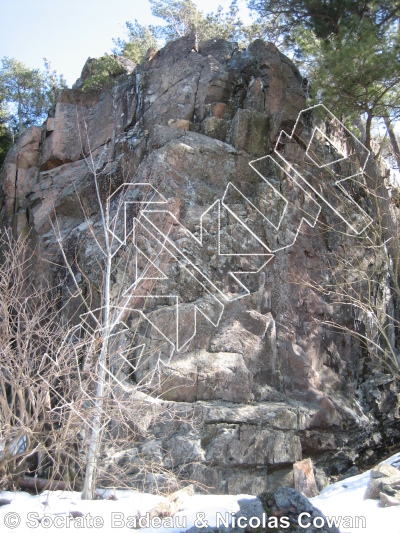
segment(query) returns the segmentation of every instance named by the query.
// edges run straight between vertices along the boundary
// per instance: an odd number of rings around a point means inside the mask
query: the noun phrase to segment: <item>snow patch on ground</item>
[[[23,492],[0,492],[0,499],[10,500],[11,504],[0,506],[0,531],[8,532],[27,533],[31,531],[106,531],[133,531],[129,526],[129,517],[144,516],[155,507],[165,501],[165,497],[126,490],[109,490],[102,493],[103,497],[116,496],[117,500],[81,501],[79,492],[57,491],[46,491],[36,497]],[[366,520],[366,528],[351,529],[341,528],[341,533],[400,533],[400,507],[379,508],[379,501],[363,499],[370,477],[370,471],[333,484],[325,488],[318,497],[311,499],[312,504],[327,516],[363,516]],[[193,495],[185,498],[182,510],[175,514],[173,526],[141,529],[144,532],[179,533],[195,525],[201,526],[201,522],[196,522],[201,515],[203,523],[215,528],[217,513],[223,516],[228,513],[240,511],[239,500],[248,499],[255,500],[253,495]],[[400,467],[400,453],[383,462]],[[103,521],[103,526],[95,527],[95,516]],[[46,518],[40,524],[37,518],[41,519]],[[68,518],[72,514],[78,518]],[[185,523],[186,527],[179,527]]]
[[[364,496],[370,477],[370,470],[359,475],[349,478],[326,487],[319,496],[310,499],[311,503],[317,508],[326,516],[349,516],[353,517],[362,516],[366,518],[366,528],[348,529],[341,527],[341,533],[351,533],[355,532],[372,533],[400,533],[400,506],[394,507],[381,508],[379,500],[364,500]],[[400,453],[399,453],[382,462],[382,464],[390,464],[396,466],[400,466]]]
[[[80,499],[81,494],[77,492],[61,491],[44,491],[40,496],[32,496],[24,492],[0,492],[0,498],[11,500],[11,504],[0,507],[0,531],[4,532],[3,525],[7,519],[12,527],[18,519],[15,514],[19,515],[21,522],[16,528],[5,527],[5,531],[14,531],[20,533],[25,533],[29,531],[56,531],[60,530],[95,531],[131,531],[132,518],[139,515],[143,517],[155,507],[165,501],[165,497],[131,491],[112,490],[104,493],[105,498],[109,495],[116,496],[117,500],[84,501]],[[255,496],[245,495],[195,495],[187,498],[183,510],[178,512],[172,519],[173,524],[166,527],[161,526],[141,529],[145,532],[179,533],[192,527],[201,515],[201,521],[195,525],[207,524],[211,527],[216,527],[216,518],[218,513],[225,517],[225,513],[240,512],[239,500],[247,499],[254,500]],[[69,527],[66,523],[66,519],[71,513],[103,518],[103,525],[97,528],[86,517],[83,527],[77,527],[79,518],[70,521]],[[47,527],[38,522],[37,518],[43,518],[46,514],[48,518],[44,523]],[[29,516],[28,513],[37,513]]]

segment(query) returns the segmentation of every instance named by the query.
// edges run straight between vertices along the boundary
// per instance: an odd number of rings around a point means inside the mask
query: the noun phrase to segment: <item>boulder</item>
[[[276,493],[262,494],[261,500],[266,508],[269,509],[269,515],[279,517],[283,516],[288,517],[295,530],[299,532],[318,533],[316,532],[331,533],[339,533],[335,526],[330,527],[326,524],[322,527],[317,527],[313,525],[314,519],[318,517],[325,518],[323,513],[313,506],[309,500],[298,491],[292,488],[282,487]],[[299,516],[303,513],[308,513],[308,517],[304,517],[304,522],[311,523],[310,527],[304,528],[299,526]]]
[[[302,493],[306,498],[312,498],[318,495],[319,493],[314,475],[313,464],[310,458],[297,462],[293,464],[294,478],[294,483],[295,489]]]
[[[400,504],[400,470],[388,464],[381,464],[371,470],[369,483],[363,499],[380,499],[384,506],[393,505],[393,502],[398,501]]]
[[[389,496],[388,494],[381,492],[380,495],[380,503],[381,507],[389,507],[396,506],[400,505],[400,491],[397,491],[397,495],[393,496]]]

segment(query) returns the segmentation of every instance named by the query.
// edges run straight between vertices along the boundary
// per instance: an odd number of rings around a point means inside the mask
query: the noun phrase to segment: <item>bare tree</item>
[[[66,337],[65,343],[73,354],[77,364],[81,390],[86,397],[79,414],[86,420],[87,451],[82,499],[92,499],[96,494],[96,487],[99,479],[110,482],[113,477],[119,487],[124,483],[122,472],[112,474],[113,466],[109,460],[103,456],[102,463],[103,468],[99,468],[99,458],[106,447],[124,456],[123,449],[127,441],[135,442],[139,439],[149,438],[149,428],[157,420],[171,418],[171,407],[157,398],[157,393],[148,389],[147,385],[154,378],[163,351],[172,353],[172,344],[163,338],[157,352],[152,354],[155,363],[147,371],[148,355],[143,356],[143,350],[137,348],[139,338],[143,338],[149,325],[143,312],[146,302],[146,294],[142,292],[140,297],[134,295],[135,287],[147,276],[145,271],[138,277],[132,265],[135,265],[135,246],[126,246],[128,237],[134,234],[134,222],[140,214],[141,210],[156,200],[157,192],[150,181],[137,183],[132,175],[126,178],[128,182],[116,187],[112,180],[113,164],[108,158],[108,145],[95,157],[90,144],[90,135],[85,118],[78,117],[78,124],[82,124],[81,145],[87,147],[86,165],[94,185],[99,216],[96,222],[89,217],[90,206],[86,205],[85,199],[78,196],[87,224],[87,238],[91,238],[96,250],[92,255],[95,275],[91,279],[80,265],[78,249],[72,260],[68,255],[56,212],[54,212],[53,227],[65,267],[75,288],[75,296],[80,296],[85,311]],[[152,470],[164,477],[167,469],[161,464],[156,466],[152,457],[144,458],[137,454],[126,474],[134,472],[140,478],[141,473]],[[156,256],[146,268],[155,268]],[[87,287],[86,295],[82,290],[82,277]],[[172,485],[176,485],[175,475],[170,475]],[[187,418],[187,423],[192,424],[190,418],[180,415],[181,419]],[[151,292],[152,281],[145,288]],[[93,309],[93,302],[97,302],[97,307]],[[125,324],[129,320],[132,326]]]
[[[35,254],[29,250],[27,239],[20,238],[16,242],[8,232],[0,235],[0,468],[4,485],[11,487],[38,488],[41,483],[37,477],[46,477],[45,487],[74,485],[72,477],[80,471],[75,466],[79,427],[73,411],[67,412],[63,408],[65,400],[72,401],[73,392],[76,388],[74,374],[66,351],[59,351],[57,370],[53,365],[42,365],[44,358],[51,357],[59,348],[67,331],[60,324],[60,307],[57,311],[57,287],[51,289],[44,280],[33,275],[32,262]],[[63,399],[61,406],[54,392],[56,386]],[[35,474],[36,480],[22,476]]]

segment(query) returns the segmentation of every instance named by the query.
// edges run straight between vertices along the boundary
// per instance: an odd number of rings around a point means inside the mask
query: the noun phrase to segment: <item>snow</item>
[[[24,492],[0,492],[0,499],[9,499],[12,503],[0,507],[0,531],[23,533],[34,531],[57,531],[62,530],[71,531],[132,531],[130,520],[139,513],[145,521],[146,513],[165,500],[163,496],[154,495],[126,490],[105,490],[101,493],[104,498],[115,496],[117,500],[107,499],[92,501],[84,501],[80,499],[80,493],[64,491],[46,491],[35,497]],[[355,532],[372,533],[400,533],[400,507],[379,508],[379,501],[363,499],[370,477],[370,471],[327,486],[316,498],[311,499],[312,504],[319,509],[327,516],[364,516],[366,520],[366,528],[340,529],[341,533]],[[143,532],[178,533],[190,528],[198,521],[198,526],[207,522],[209,527],[215,527],[217,515],[224,516],[240,510],[239,500],[255,498],[250,495],[195,495],[185,497],[182,510],[175,515],[173,524],[142,528]],[[400,467],[400,453],[383,462]],[[71,513],[79,518],[70,518]],[[37,519],[47,517],[41,522]],[[17,526],[18,516],[21,522]]]
[[[40,531],[49,530],[106,531],[132,531],[129,527],[129,520],[139,513],[145,519],[146,513],[165,500],[165,497],[131,491],[112,490],[102,493],[104,497],[115,494],[117,500],[106,500],[84,501],[80,499],[80,493],[65,491],[44,491],[41,495],[32,496],[24,492],[0,492],[0,497],[11,501],[10,505],[0,506],[0,523],[2,532],[5,518],[10,515],[15,520],[10,522],[11,526],[16,522],[13,513],[17,513],[21,519],[21,524],[14,529],[5,528],[6,531],[14,531],[20,533],[25,533],[33,530]],[[160,533],[177,533],[185,531],[194,525],[199,516],[204,524],[207,520],[209,526],[216,526],[217,512],[223,516],[227,513],[237,512],[241,509],[237,500],[248,499],[255,499],[252,495],[195,495],[187,498],[185,508],[174,516],[173,521],[179,526],[185,518],[185,527],[171,527],[143,528],[147,532],[156,531]],[[93,517],[101,517],[104,522],[102,527],[96,528],[87,521],[83,524],[88,527],[77,528],[72,519],[68,527],[65,521],[71,512],[78,512]],[[37,519],[46,515],[54,521],[56,517],[60,517],[57,523],[50,527],[50,520],[45,523],[46,527],[39,523]],[[37,513],[29,516],[28,513]]]
[[[366,528],[349,529],[343,528],[340,529],[341,533],[355,532],[359,531],[365,533],[400,533],[400,506],[393,507],[381,508],[378,500],[364,500],[364,496],[370,477],[370,470],[361,474],[330,485],[323,490],[320,495],[309,500],[317,508],[326,516],[364,516],[366,520]],[[400,453],[399,453],[382,462],[382,464],[390,464],[396,466],[400,466]]]

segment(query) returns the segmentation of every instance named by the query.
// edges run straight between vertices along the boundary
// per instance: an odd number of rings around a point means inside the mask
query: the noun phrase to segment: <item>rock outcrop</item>
[[[158,430],[151,447],[158,462],[176,469],[215,492],[257,494],[293,483],[293,463],[310,456],[319,474],[342,475],[355,463],[362,464],[399,439],[399,397],[393,377],[384,375],[369,376],[363,344],[349,334],[341,335],[323,324],[334,318],[353,328],[351,310],[339,317],[335,306],[315,291],[307,280],[322,282],[330,272],[324,253],[342,246],[345,238],[331,229],[337,222],[333,213],[321,206],[325,229],[303,225],[294,245],[281,250],[257,275],[246,275],[250,294],[226,301],[217,327],[199,316],[196,336],[162,368],[163,398],[179,409],[185,409],[196,422],[191,430],[179,422]],[[191,53],[192,37],[170,43],[117,81],[110,90],[84,92],[78,87],[64,90],[46,124],[26,131],[7,157],[1,175],[3,224],[13,228],[15,234],[29,234],[40,256],[62,263],[51,222],[55,211],[68,258],[74,258],[79,248],[79,262],[88,279],[98,279],[95,247],[87,241],[88,223],[80,207],[83,203],[94,229],[99,222],[99,210],[92,178],[85,158],[91,154],[99,170],[100,193],[103,201],[125,183],[151,183],[164,198],[177,223],[199,236],[201,215],[218,200],[222,199],[230,182],[259,209],[265,207],[266,194],[249,163],[272,152],[281,130],[291,133],[300,111],[306,108],[303,80],[294,64],[273,46],[257,40],[243,52],[234,44],[219,39],[199,44],[199,53]],[[227,275],[228,263],[218,259],[212,246],[199,248],[196,260],[210,279],[221,280],[218,289],[226,294],[239,289]],[[233,215],[224,214],[223,231],[231,251],[254,254],[266,253],[262,243],[251,239]],[[204,302],[204,295],[171,266],[164,294],[179,294],[186,307]],[[283,196],[312,217],[316,201],[299,192],[289,179],[278,172],[274,183]],[[67,299],[73,282],[63,269],[48,264],[46,274],[51,283],[61,285]],[[149,308],[160,324],[168,330],[170,301]],[[194,245],[185,234],[177,232],[177,241],[188,257],[194,257]],[[299,165],[304,164],[305,146],[294,142],[289,149]],[[254,212],[247,212],[232,191],[232,202],[251,223]],[[312,122],[311,114],[300,123],[305,132]],[[70,304],[69,317],[76,316],[79,304]],[[147,240],[149,251],[156,251],[155,241]],[[121,287],[118,275],[115,279],[116,292]],[[188,310],[186,331],[192,327]]]
[[[367,490],[363,499],[380,499],[381,506],[383,507],[400,505],[400,471],[393,466],[386,464],[382,464],[372,469],[370,475],[371,478]]]

